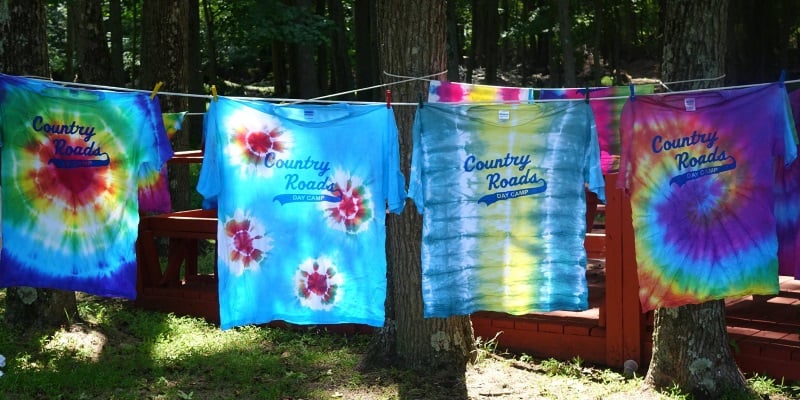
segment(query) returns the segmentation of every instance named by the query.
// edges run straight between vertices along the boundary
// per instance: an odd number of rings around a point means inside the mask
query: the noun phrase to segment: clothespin
[[[157,93],[163,84],[165,82],[161,81],[159,81],[155,84],[154,88],[151,93],[150,98],[152,100],[156,98]]]
[[[585,102],[588,104],[590,100],[590,88],[587,86],[585,89]]]
[[[391,108],[391,104],[392,94],[391,89],[387,89],[385,92],[386,98],[386,108],[389,109]]]
[[[217,101],[218,98],[216,86],[212,84],[211,89],[213,101]]]
[[[423,108],[423,98],[422,93],[418,92],[418,106],[420,109]]]
[[[634,85],[632,82],[630,85],[629,83],[630,95],[630,99],[631,101],[635,101],[635,90]]]
[[[785,77],[785,70],[783,69],[782,68],[779,79],[779,83],[780,87],[784,87]]]

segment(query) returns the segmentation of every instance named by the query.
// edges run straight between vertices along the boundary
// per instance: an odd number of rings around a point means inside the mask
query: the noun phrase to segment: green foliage
[[[232,2],[220,0],[210,0],[213,9],[217,31],[214,38],[218,44],[220,73],[229,79],[240,81],[251,81],[255,78],[248,69],[272,70],[272,48],[275,42],[294,43],[316,46],[328,42],[332,25],[331,21],[309,10],[288,4],[279,0],[243,0]]]
[[[577,378],[583,375],[582,367],[583,361],[580,357],[574,357],[571,361],[565,362],[550,358],[541,362],[541,366],[546,373],[551,376],[561,376]]]
[[[500,331],[495,334],[493,338],[486,340],[479,336],[475,338],[475,350],[473,350],[473,363],[479,363],[483,361],[492,354],[496,354],[498,345],[497,338],[504,332]]]
[[[755,392],[757,394],[763,398],[769,398],[778,395],[782,395],[788,393],[792,393],[794,397],[800,394],[800,387],[793,387],[784,385],[783,382],[778,383],[772,378],[763,375],[755,374],[747,380],[749,385]]]

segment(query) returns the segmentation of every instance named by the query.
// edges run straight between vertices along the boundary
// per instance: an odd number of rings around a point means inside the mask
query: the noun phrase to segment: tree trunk
[[[0,72],[16,75],[30,75],[44,77],[50,77],[50,70],[47,51],[45,0],[16,1],[0,0]],[[40,328],[55,328],[68,322],[77,315],[76,297],[75,292],[25,287],[7,288],[5,320],[10,324],[22,327],[23,329]]]
[[[78,82],[102,84],[108,85],[114,83],[111,58],[103,22],[102,5],[100,0],[77,0],[76,4],[78,8],[77,23],[78,28],[76,34],[77,44]]]
[[[354,5],[354,22],[356,77],[356,83],[358,88],[364,88],[376,85],[378,81],[378,66],[377,55],[378,47],[376,42],[375,13],[375,2],[370,0],[355,0]],[[359,101],[374,101],[380,98],[378,89],[367,90],[359,91],[356,96]]]
[[[188,93],[188,52],[189,0],[165,0],[160,2],[144,1],[142,9],[142,43],[141,70],[139,87],[143,89],[153,89],[158,81],[163,81],[163,89],[171,92]],[[168,171],[171,199],[174,210],[185,210],[191,207],[190,194],[194,191],[187,164],[170,165]],[[181,96],[160,96],[162,112],[179,112],[188,110],[188,98]],[[174,151],[190,150],[188,135],[177,135],[172,141]]]
[[[484,67],[484,79],[485,83],[492,84],[496,83],[497,77],[497,50],[499,34],[499,18],[498,9],[499,5],[498,0],[472,0],[472,20],[473,24],[471,53],[471,69],[479,67]],[[471,75],[473,71],[469,71],[467,75]]]
[[[302,43],[290,43],[291,62],[290,91],[291,96],[297,98],[311,98],[319,96],[319,85],[317,77],[315,57],[315,45],[311,45]],[[312,0],[294,0],[294,4],[299,8],[303,9],[308,13],[312,13],[314,9]]]
[[[318,87],[318,95],[331,93],[331,88],[336,86],[336,79],[333,61],[337,55],[332,50],[334,44],[336,40],[335,27],[331,30],[327,30],[327,34],[330,38],[330,43],[319,43],[316,47],[316,59],[314,63],[316,67],[316,79]],[[315,0],[315,14],[330,19],[335,24],[332,14],[328,14],[326,0]],[[343,96],[339,98],[343,100],[347,98]]]
[[[217,80],[217,52],[215,28],[215,18],[211,4],[211,0],[202,0],[204,20],[206,28],[206,47],[208,52],[207,56],[208,68],[206,72],[208,76],[209,83],[216,86]]]
[[[732,392],[745,392],[748,386],[731,353],[726,328],[724,301],[718,300],[696,305],[689,305],[673,308],[658,308],[655,313],[655,327],[653,337],[653,353],[645,383],[658,389],[667,389],[675,385],[698,398],[719,398]],[[686,80],[719,76],[725,72],[725,60],[728,0],[712,0],[701,2],[690,0],[674,0],[666,3],[665,18],[665,32],[662,68],[662,79],[666,81]],[[717,85],[717,81],[693,83],[692,89]]]
[[[499,0],[491,0],[487,6],[487,22],[486,31],[487,33],[485,53],[487,57],[485,61],[485,79],[488,84],[498,84],[498,69],[500,57],[499,52],[500,27]]]
[[[463,375],[472,350],[475,346],[469,316],[424,319],[421,286],[421,246],[422,220],[413,204],[409,202],[400,216],[390,214],[387,218],[387,269],[391,295],[386,301],[394,305],[394,320],[388,315],[383,331],[376,336],[377,345],[372,348],[371,359],[391,362],[404,368],[433,371],[439,369]],[[377,28],[380,48],[379,63],[381,70],[412,76],[421,76],[441,71],[446,67],[445,3],[425,0],[388,0],[377,3]],[[397,106],[395,110],[399,131],[402,172],[409,176],[414,108]],[[403,102],[416,101],[418,95],[427,92],[426,82],[422,80],[392,87],[395,101]]]
[[[341,0],[328,0],[330,17],[333,21],[335,26],[332,38],[331,56],[333,77],[333,83],[332,92],[337,93],[354,89],[352,68],[348,52],[349,46],[347,42],[346,35],[347,27],[345,23],[345,18],[344,11]],[[351,99],[353,96],[346,96],[341,99]]]
[[[65,50],[65,79],[72,81],[76,80],[75,60],[76,60],[75,52],[77,31],[78,27],[76,14],[78,13],[76,5],[78,0],[67,0],[66,5],[67,9],[66,34],[67,36]]]
[[[447,21],[447,80],[454,82],[461,82],[459,69],[461,61],[461,54],[460,25],[458,19],[458,10],[456,1],[447,1],[446,17]]]
[[[203,45],[200,36],[200,7],[199,0],[189,0],[188,21],[188,42],[188,66],[187,71],[188,89],[189,93],[198,94],[204,92],[204,85],[201,54]],[[186,129],[181,133],[188,138],[190,149],[199,149],[201,146],[203,125],[202,118],[197,115],[189,115],[187,119]],[[197,97],[192,97],[188,99],[188,111],[194,114],[203,114],[206,110],[206,99]]]
[[[122,17],[121,0],[109,0],[109,29],[111,41],[111,59],[113,82],[114,85],[123,86],[127,80],[124,75],[123,58],[123,48]]]
[[[575,51],[572,38],[571,29],[572,26],[569,8],[569,0],[555,0],[557,9],[559,30],[557,30],[563,56],[564,87],[577,87],[576,70]]]
[[[284,97],[289,95],[288,80],[289,80],[286,56],[286,45],[284,42],[277,40],[273,40],[271,45],[272,53],[272,60],[274,83],[274,95],[277,97]]]

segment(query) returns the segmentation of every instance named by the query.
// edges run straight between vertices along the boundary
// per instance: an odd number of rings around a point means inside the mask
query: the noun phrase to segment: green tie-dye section
[[[141,94],[68,89],[49,83],[0,74],[0,130],[2,134],[3,248],[0,263],[0,286],[21,285],[83,291],[102,295],[135,297],[135,261],[134,244],[138,230],[137,176],[142,164],[161,165],[172,151],[159,146],[167,141],[157,102]]]

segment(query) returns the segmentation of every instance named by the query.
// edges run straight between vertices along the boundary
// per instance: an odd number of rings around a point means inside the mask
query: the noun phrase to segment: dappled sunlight
[[[99,331],[80,324],[73,324],[68,327],[57,331],[49,340],[44,343],[43,349],[73,357],[76,359],[97,362],[100,358],[107,341],[106,335]]]

